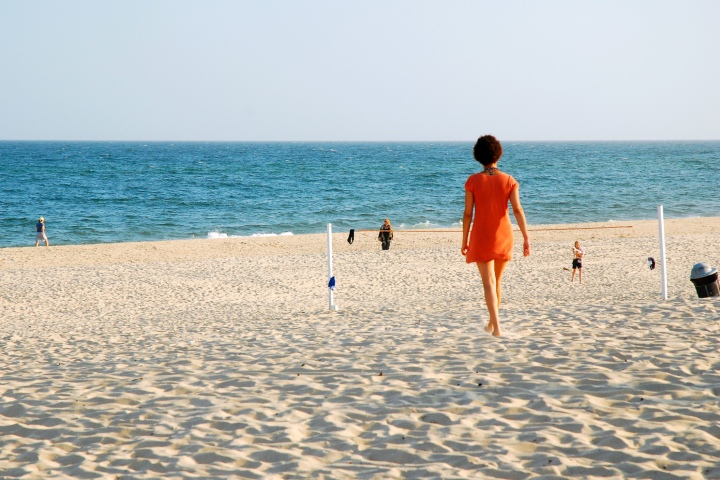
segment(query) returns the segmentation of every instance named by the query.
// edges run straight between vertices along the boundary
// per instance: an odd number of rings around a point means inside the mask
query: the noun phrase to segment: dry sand
[[[656,221],[534,227],[531,258],[516,255],[506,272],[501,320],[504,337],[494,339],[481,330],[487,318],[478,271],[460,257],[460,234],[397,232],[391,251],[382,252],[373,233],[358,232],[354,245],[346,243],[347,232],[334,235],[337,313],[328,310],[326,243],[324,235],[0,249],[0,478],[621,478],[720,478],[720,298],[698,299],[688,277],[693,263],[703,261],[720,268],[720,218],[667,220],[669,300],[660,300],[660,270],[649,271],[647,256],[659,257]],[[571,244],[578,239],[586,249],[584,284],[570,284]],[[581,229],[600,226],[629,226],[633,228]]]

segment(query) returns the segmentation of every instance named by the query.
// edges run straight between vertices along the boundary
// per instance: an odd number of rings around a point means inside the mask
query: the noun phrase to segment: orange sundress
[[[512,176],[499,171],[492,175],[478,173],[470,176],[465,184],[465,191],[473,193],[474,203],[474,209],[473,222],[470,233],[469,246],[466,256],[466,263],[481,262],[493,260],[511,260],[513,245],[513,232],[509,216],[508,205],[510,195],[513,189],[519,185]]]

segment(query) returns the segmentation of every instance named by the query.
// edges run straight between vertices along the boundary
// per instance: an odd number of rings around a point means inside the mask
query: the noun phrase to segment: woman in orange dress
[[[493,135],[486,135],[479,138],[473,149],[474,158],[483,165],[483,171],[470,176],[465,184],[465,206],[463,220],[463,235],[461,251],[466,258],[467,263],[476,262],[483,284],[485,299],[490,318],[485,330],[495,336],[500,336],[499,318],[498,312],[501,301],[501,278],[507,263],[511,258],[513,246],[513,233],[508,210],[508,201],[512,205],[513,213],[524,239],[523,252],[524,256],[530,255],[530,246],[525,217],[519,198],[519,185],[513,177],[498,170],[497,164],[502,154],[502,145]]]

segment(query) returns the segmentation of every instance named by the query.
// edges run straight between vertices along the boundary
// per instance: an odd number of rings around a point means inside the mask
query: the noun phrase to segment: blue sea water
[[[241,143],[0,142],[0,247],[34,245],[34,226],[38,217],[45,216],[48,235],[53,245],[238,236],[320,233],[332,221],[335,231],[376,228],[389,216],[395,229],[459,227],[464,201],[463,185],[467,177],[481,168],[472,158],[472,143]],[[506,142],[499,168],[513,175],[521,184],[521,199],[530,225],[655,218],[657,205],[663,204],[666,218],[720,216],[720,142],[629,142],[583,143]]]

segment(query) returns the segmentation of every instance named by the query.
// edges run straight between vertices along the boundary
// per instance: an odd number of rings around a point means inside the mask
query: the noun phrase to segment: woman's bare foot
[[[499,326],[496,328],[490,323],[488,323],[484,328],[485,332],[493,334],[491,335],[497,337],[501,336]]]

